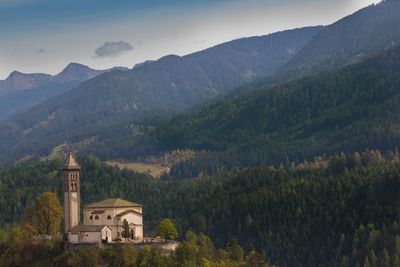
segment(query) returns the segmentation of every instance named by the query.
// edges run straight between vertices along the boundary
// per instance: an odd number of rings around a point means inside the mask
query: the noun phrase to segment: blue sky
[[[88,65],[93,68],[103,69],[115,66],[125,66],[130,67],[145,60],[156,59],[169,54],[183,55],[237,38],[266,34],[281,30],[305,26],[329,24],[363,7],[380,1],[374,0],[212,0],[5,0],[0,0],[0,79],[4,79],[11,71],[16,70],[29,73],[34,72],[44,72],[54,74],[60,71],[70,62],[76,62]]]

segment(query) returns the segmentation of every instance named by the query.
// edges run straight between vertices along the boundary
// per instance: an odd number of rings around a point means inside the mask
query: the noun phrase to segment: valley
[[[12,71],[0,84],[0,266],[129,266],[152,267],[272,267],[283,266],[400,267],[400,0],[387,0],[360,4],[342,5],[343,13],[328,3],[260,1],[234,1],[170,3],[121,3],[127,10],[99,1],[95,8],[76,4],[74,0],[60,8],[46,0],[37,3],[44,11],[58,9],[59,18],[46,17],[55,21],[70,17],[77,20],[73,30],[80,33],[79,38],[71,32],[47,35],[60,41],[66,52],[57,54],[43,45],[31,58],[38,63],[35,73]],[[26,63],[26,70],[33,67],[14,52],[8,52],[18,60],[0,64],[4,69]],[[28,4],[0,4],[0,11],[7,10],[10,14]],[[57,74],[40,73],[52,64],[60,66],[61,59],[65,68]],[[91,63],[95,68],[75,63],[77,58]],[[33,16],[25,16],[33,25],[40,22]],[[112,13],[122,17],[113,20],[105,15]],[[280,28],[295,25],[299,28],[275,31]],[[244,29],[255,36],[242,38]],[[32,52],[39,43],[36,38],[30,48]],[[102,23],[87,18],[102,17]],[[333,14],[338,17],[330,21],[326,18]],[[64,21],[67,30],[71,22]],[[110,67],[122,63],[125,67]],[[280,16],[274,17],[269,8]]]

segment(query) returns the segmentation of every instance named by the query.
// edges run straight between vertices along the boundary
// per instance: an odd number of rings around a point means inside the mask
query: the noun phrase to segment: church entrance
[[[130,239],[133,240],[134,240],[134,229],[130,229]]]

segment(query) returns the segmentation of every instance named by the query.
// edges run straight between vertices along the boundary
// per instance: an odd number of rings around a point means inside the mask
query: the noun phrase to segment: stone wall
[[[82,243],[78,244],[66,243],[66,248],[70,249],[88,247],[97,247],[99,246],[104,248],[108,247],[123,246],[131,246],[134,248],[139,250],[144,248],[145,247],[156,248],[166,253],[170,253],[175,251],[176,249],[180,244],[180,242],[176,241],[167,241],[159,239],[147,239],[147,242],[137,243],[139,244],[129,243],[110,243],[104,244],[100,243],[84,244]]]

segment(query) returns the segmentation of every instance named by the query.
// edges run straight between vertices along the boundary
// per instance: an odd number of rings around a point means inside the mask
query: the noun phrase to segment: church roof
[[[136,203],[125,200],[118,198],[115,198],[111,199],[107,199],[99,202],[88,204],[90,205],[85,206],[85,208],[103,208],[122,207],[144,207],[140,204]]]
[[[115,216],[120,216],[118,217],[125,215],[129,213],[133,213],[141,215],[143,214],[134,210],[127,210],[125,211],[120,213]]]
[[[108,226],[104,225],[78,225],[73,227],[69,230],[71,233],[88,232],[98,232],[102,231],[104,227],[110,228]]]
[[[69,152],[71,153],[68,153],[64,162],[63,168],[66,170],[79,170],[80,168],[79,164],[78,164],[76,159],[73,153]]]

